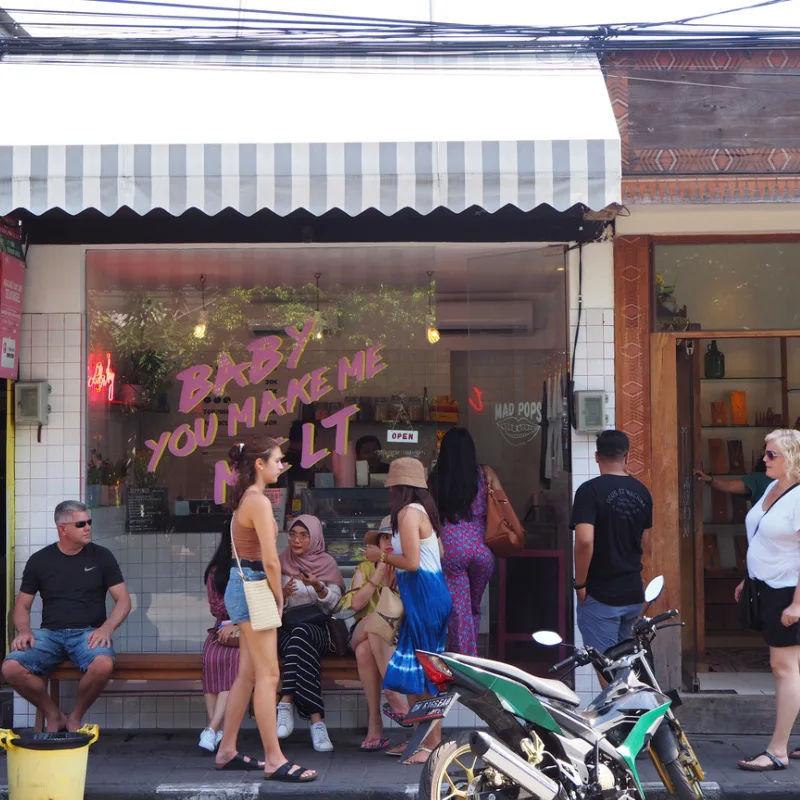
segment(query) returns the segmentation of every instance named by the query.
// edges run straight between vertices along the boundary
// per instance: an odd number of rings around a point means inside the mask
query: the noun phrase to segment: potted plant
[[[88,466],[87,475],[87,505],[94,508],[100,504],[100,492],[102,481],[102,456],[94,449],[92,449]]]
[[[678,308],[675,298],[675,285],[667,285],[662,273],[655,273],[656,330],[664,332],[681,331],[687,330],[689,326],[689,320],[687,314],[687,307]]]

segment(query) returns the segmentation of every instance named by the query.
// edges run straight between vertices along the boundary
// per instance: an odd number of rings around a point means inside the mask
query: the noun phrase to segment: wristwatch
[[[586,583],[580,584],[576,583],[573,579],[573,589],[577,591],[585,589],[587,584]]]

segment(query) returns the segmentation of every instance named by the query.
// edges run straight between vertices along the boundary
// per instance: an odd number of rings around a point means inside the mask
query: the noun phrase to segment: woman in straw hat
[[[357,567],[345,602],[356,614],[357,623],[353,630],[351,644],[357,660],[359,675],[368,703],[368,730],[360,749],[365,752],[374,752],[384,750],[389,747],[389,740],[383,736],[383,724],[381,711],[389,718],[401,725],[408,708],[405,697],[389,690],[385,692],[387,701],[381,710],[380,703],[382,682],[389,662],[395,650],[395,646],[376,634],[367,632],[367,618],[377,610],[381,592],[384,587],[397,591],[396,570],[384,562],[364,561]],[[391,518],[387,515],[382,521],[378,530],[367,531],[364,540],[365,547],[375,546],[388,555],[393,553]]]
[[[383,563],[395,568],[404,611],[397,647],[388,665],[383,688],[407,695],[411,705],[423,696],[437,693],[428,680],[416,656],[416,651],[443,652],[452,602],[442,573],[438,513],[427,486],[422,462],[412,458],[400,458],[391,463],[386,485],[389,489],[393,551],[390,555],[375,545],[366,547],[366,558],[375,563]],[[401,751],[406,763],[423,763],[441,740],[441,727],[436,726],[422,745],[411,755]]]

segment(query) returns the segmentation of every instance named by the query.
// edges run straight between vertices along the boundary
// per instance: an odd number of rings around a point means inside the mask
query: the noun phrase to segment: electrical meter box
[[[38,382],[15,382],[15,422],[19,425],[47,425],[51,408],[49,404],[50,384],[44,381]]]
[[[602,432],[606,427],[606,393],[602,391],[592,391],[583,390],[574,392],[576,429],[579,433],[590,434],[596,434]]]

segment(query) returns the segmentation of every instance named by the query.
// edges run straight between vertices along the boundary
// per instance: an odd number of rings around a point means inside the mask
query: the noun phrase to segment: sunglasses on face
[[[82,520],[72,523],[77,528],[82,529],[87,526],[92,526],[92,522],[91,518],[86,520]]]
[[[768,460],[772,461],[779,458],[784,454],[770,450],[765,450],[764,455]]]

